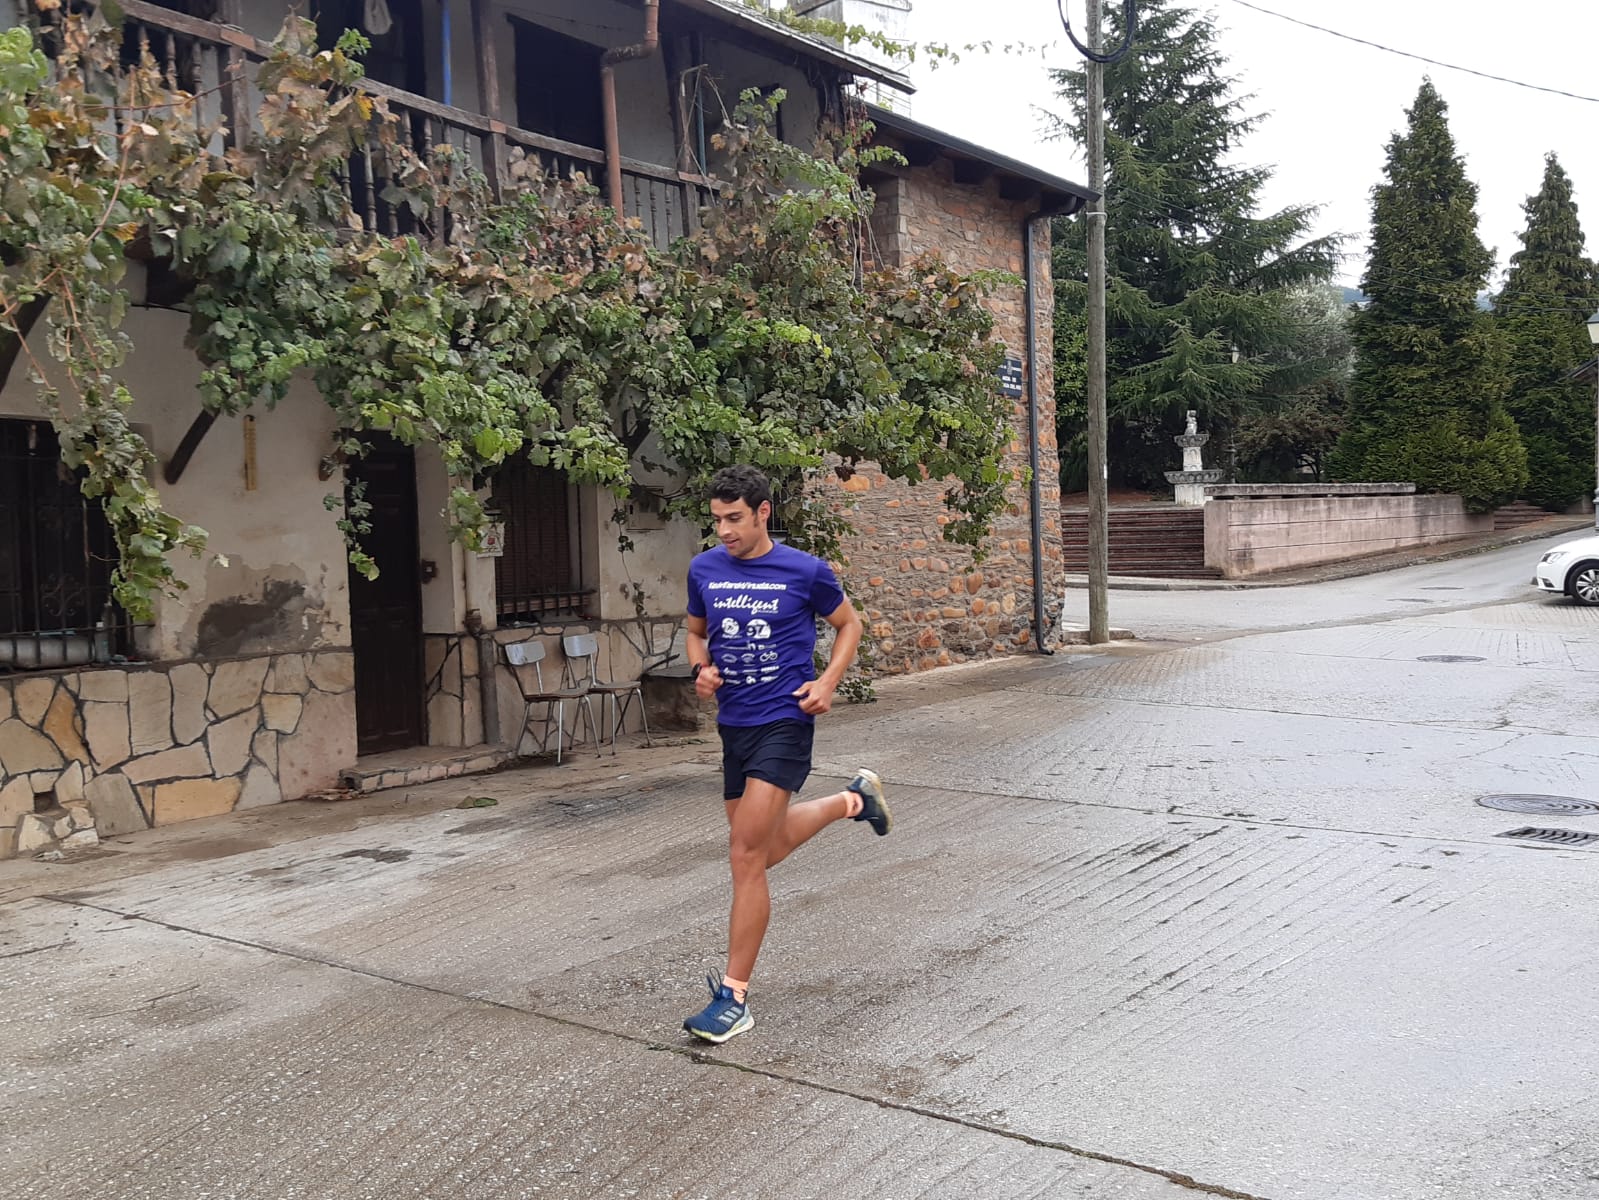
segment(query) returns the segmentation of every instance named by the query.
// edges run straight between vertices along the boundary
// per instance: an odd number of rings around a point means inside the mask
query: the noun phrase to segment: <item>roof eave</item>
[[[936,146],[946,155],[984,164],[998,173],[1036,185],[1040,189],[1041,205],[1039,215],[1073,215],[1083,209],[1090,200],[1098,199],[1098,194],[1085,186],[1049,173],[1030,165],[920,123],[876,105],[866,105],[867,116],[878,128],[901,137]]]
[[[916,89],[907,76],[897,71],[851,53],[828,41],[793,29],[734,0],[673,0],[681,8],[729,21],[770,40],[784,44],[844,72],[879,82],[905,94],[913,94]]]

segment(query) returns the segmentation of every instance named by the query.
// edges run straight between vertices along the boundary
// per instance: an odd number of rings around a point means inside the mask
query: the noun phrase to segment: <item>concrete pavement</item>
[[[191,828],[85,863],[0,865],[0,1036],[14,1065],[0,1082],[1,1194],[36,1197],[963,1197],[1266,1197],[1314,1200],[1576,1200],[1599,1192],[1594,884],[1599,852],[1496,837],[1519,824],[1599,829],[1599,818],[1529,818],[1476,806],[1484,791],[1550,792],[1599,801],[1599,612],[1536,596],[1524,584],[1537,546],[1312,589],[1116,596],[1112,618],[1154,641],[893,681],[882,703],[835,713],[818,735],[818,789],[867,759],[887,778],[899,822],[886,840],[853,825],[831,828],[776,874],[774,927],[756,977],[754,1032],[715,1051],[685,1044],[675,1025],[704,1000],[696,978],[717,967],[725,919],[724,841],[710,744],[583,766],[582,772],[520,771],[345,808],[294,806],[211,827],[218,854]],[[449,809],[462,794],[494,794],[497,808]]]

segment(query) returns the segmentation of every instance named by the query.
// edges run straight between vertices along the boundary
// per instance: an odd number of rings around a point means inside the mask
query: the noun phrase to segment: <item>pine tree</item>
[[[1337,479],[1414,482],[1422,492],[1459,493],[1472,511],[1484,511],[1517,496],[1527,483],[1526,451],[1504,403],[1507,384],[1504,349],[1492,319],[1476,302],[1494,260],[1477,234],[1476,187],[1468,179],[1447,122],[1447,106],[1429,79],[1424,80],[1413,106],[1407,110],[1407,128],[1387,145],[1386,181],[1374,189],[1371,253],[1361,287],[1371,300],[1355,317],[1352,333],[1358,358],[1348,400],[1345,431],[1329,468]]]
[[[1262,216],[1259,196],[1273,171],[1235,162],[1240,143],[1262,118],[1248,114],[1233,88],[1212,18],[1166,0],[1138,0],[1136,36],[1130,54],[1106,68],[1107,370],[1110,468],[1117,482],[1164,488],[1163,472],[1176,465],[1172,437],[1182,429],[1186,410],[1197,410],[1214,447],[1228,445],[1237,426],[1303,396],[1340,365],[1300,353],[1287,293],[1296,286],[1329,278],[1337,262],[1338,238],[1305,239],[1316,210],[1303,205]],[[1076,219],[1058,221],[1056,232],[1058,403],[1063,460],[1081,459],[1085,421],[1082,398],[1064,387],[1081,376],[1080,350],[1086,300],[1086,222]],[[1085,74],[1073,70],[1056,72],[1055,80],[1074,113],[1061,130],[1081,143],[1085,135]],[[1107,5],[1107,45],[1120,44],[1125,26],[1122,4]]]
[[[1590,383],[1574,378],[1576,371],[1593,357],[1585,317],[1597,306],[1595,267],[1584,255],[1584,241],[1570,180],[1554,154],[1547,155],[1541,189],[1523,204],[1528,224],[1520,236],[1523,248],[1512,257],[1510,272],[1494,307],[1509,349],[1509,390],[1506,407],[1516,421],[1528,453],[1529,483],[1523,497],[1550,510],[1562,511],[1594,488],[1594,395]]]

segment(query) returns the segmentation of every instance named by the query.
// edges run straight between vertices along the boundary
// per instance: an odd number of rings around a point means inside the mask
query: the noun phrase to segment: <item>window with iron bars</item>
[[[109,661],[132,651],[132,627],[112,600],[111,577],[117,559],[114,542],[99,501],[86,498],[81,491],[82,474],[62,464],[58,438],[48,420],[0,418],[0,671],[58,667]]]
[[[524,454],[508,460],[492,477],[492,504],[504,526],[504,550],[496,565],[497,611],[501,622],[534,621],[551,618],[587,616],[592,592],[584,588],[581,525],[582,514],[578,491],[563,474],[553,468],[531,465]]]

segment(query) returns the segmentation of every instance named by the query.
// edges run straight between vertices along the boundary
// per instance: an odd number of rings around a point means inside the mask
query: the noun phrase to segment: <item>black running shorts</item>
[[[811,771],[815,723],[792,719],[786,719],[762,725],[746,727],[718,725],[723,745],[724,800],[732,800],[743,796],[746,779],[763,780],[791,793],[799,791]]]

